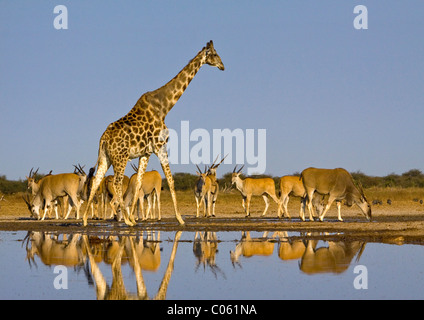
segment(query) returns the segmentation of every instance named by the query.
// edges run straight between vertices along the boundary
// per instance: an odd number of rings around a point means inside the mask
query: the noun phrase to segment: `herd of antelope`
[[[27,179],[28,190],[31,190],[32,198],[28,193],[23,198],[34,218],[44,220],[48,213],[50,217],[51,212],[54,208],[56,219],[59,219],[58,206],[61,206],[63,218],[67,220],[74,206],[76,210],[76,219],[80,219],[80,207],[82,202],[87,201],[90,190],[90,185],[94,171],[91,168],[88,176],[84,171],[82,166],[78,165],[73,173],[58,174],[54,175],[50,173],[36,182],[36,176],[38,169],[34,172],[32,168]],[[134,197],[138,197],[139,207],[137,214],[138,219],[146,220],[148,217],[155,219],[156,206],[158,213],[158,219],[161,220],[160,205],[160,195],[162,187],[162,179],[160,174],[156,171],[145,172],[144,181],[142,187],[137,194],[135,190],[136,172],[129,178],[125,176],[123,184],[125,210],[129,211],[130,204]],[[116,193],[113,186],[113,176],[105,176],[102,181],[96,193],[94,202],[91,206],[91,218],[105,219],[108,218],[115,218],[121,221],[121,211],[116,209]],[[107,210],[108,204],[112,210],[111,216],[107,216]],[[148,204],[147,213],[144,209],[144,200],[147,200]],[[137,168],[133,166],[133,170],[137,171]]]
[[[308,208],[309,220],[314,221],[316,217],[322,222],[331,205],[335,200],[338,208],[338,220],[343,221],[341,214],[341,204],[343,200],[348,206],[356,204],[369,221],[371,217],[371,207],[366,198],[361,186],[355,184],[351,176],[346,170],[341,168],[329,169],[308,168],[302,171],[301,176],[284,176],[280,178],[279,198],[276,194],[275,185],[273,178],[241,178],[242,167],[235,166],[232,173],[232,183],[240,193],[242,197],[242,204],[246,217],[250,217],[250,204],[252,196],[262,196],[266,206],[261,216],[265,216],[269,209],[269,196],[278,204],[278,217],[291,219],[288,209],[288,203],[290,196],[300,197],[301,201],[299,216],[301,220],[305,221],[305,208]],[[37,170],[32,169],[27,177],[28,187],[32,195],[27,194],[24,199],[33,217],[43,220],[54,211],[56,219],[61,215],[64,219],[68,218],[73,208],[75,208],[76,219],[80,219],[80,204],[88,199],[93,173],[91,168],[88,176],[79,164],[73,173],[57,174],[49,174],[36,181]],[[162,188],[162,178],[158,171],[150,171],[145,173],[141,189],[137,192],[136,188],[137,168],[132,164],[135,173],[130,177],[124,176],[123,191],[124,208],[120,208],[119,201],[113,186],[113,176],[104,177],[96,193],[94,202],[91,206],[91,218],[122,220],[122,210],[126,210],[126,215],[131,216],[130,206],[135,198],[139,205],[137,209],[137,220],[156,219],[156,210],[158,215],[157,219],[161,220],[160,196]],[[196,217],[200,217],[201,205],[203,204],[204,217],[215,217],[215,207],[219,191],[216,172],[220,164],[224,161],[225,157],[217,164],[218,157],[209,167],[205,166],[203,171],[196,165],[198,178],[194,188],[195,201],[197,206]],[[149,204],[146,211],[144,207],[144,199]],[[111,214],[107,215],[109,205],[111,209]],[[60,205],[62,214],[57,211]]]

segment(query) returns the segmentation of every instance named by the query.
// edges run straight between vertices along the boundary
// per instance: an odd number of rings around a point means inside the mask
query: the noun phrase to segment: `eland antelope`
[[[208,176],[208,172],[206,168],[204,172],[196,165],[198,170],[196,172],[199,178],[195,185],[194,191],[197,208],[196,217],[199,217],[200,213],[200,206],[203,201],[204,207],[204,216],[211,217],[211,207],[212,201],[214,204],[216,200],[215,195],[212,195],[212,179]],[[215,216],[214,211],[212,216]]]
[[[119,203],[119,199],[113,183],[114,179],[113,174],[108,176],[104,177],[103,184],[103,196],[102,194],[103,203],[104,217],[106,217],[107,210],[107,206],[108,202],[112,210],[111,214],[110,219],[116,217],[119,222],[121,219],[121,215],[116,209]],[[122,190],[123,194],[126,192],[129,184],[129,177],[124,174],[122,184]]]
[[[232,184],[235,184],[237,188],[240,192],[242,196],[242,205],[246,213],[246,217],[250,217],[250,203],[252,195],[257,196],[262,196],[265,202],[265,209],[262,216],[265,216],[269,206],[269,202],[268,195],[280,206],[280,202],[275,193],[275,187],[274,180],[270,178],[248,178],[242,179],[240,176],[242,168],[243,170],[244,165],[236,172],[237,164],[233,171],[232,176]]]
[[[280,178],[280,203],[278,211],[278,217],[281,218],[281,210],[283,215],[287,215],[288,218],[291,219],[288,209],[289,196],[301,197],[301,205],[299,215],[302,221],[305,221],[306,192],[303,185],[303,181],[297,176],[293,176],[287,175]],[[323,202],[324,196],[315,194],[312,203],[319,216],[321,214],[324,208]],[[314,221],[313,211],[309,216],[310,221]],[[280,208],[283,207],[283,209]]]
[[[140,189],[138,193],[138,198],[141,208],[141,212],[142,220],[145,220],[149,218],[149,214],[152,219],[155,218],[155,202],[157,201],[158,216],[158,220],[161,220],[161,214],[160,197],[162,186],[162,178],[159,172],[155,170],[151,170],[153,171],[145,172],[142,184]],[[130,178],[129,182],[128,187],[124,195],[124,207],[128,215],[130,214],[130,205],[132,202],[134,197],[137,197],[136,189],[137,183],[137,167],[133,166],[133,168],[136,172]],[[148,206],[147,213],[145,213],[144,208],[144,198],[146,197],[148,202]],[[139,212],[137,215],[139,220],[140,217]]]
[[[33,215],[40,218],[40,209],[44,207],[44,214],[41,220],[44,220],[48,210],[54,201],[59,197],[69,196],[71,205],[68,209],[65,219],[67,219],[73,206],[75,206],[77,219],[79,219],[79,211],[80,207],[79,196],[82,191],[87,177],[82,167],[80,165],[74,167],[80,172],[78,174],[72,173],[68,173],[52,175],[47,176],[41,180],[38,191],[31,203],[31,210]]]
[[[43,179],[47,176],[48,176],[52,174],[52,170],[45,176],[41,178],[37,183],[36,178],[36,176],[38,172],[39,168],[34,172],[32,167],[29,173],[29,176],[26,176],[27,180],[27,189],[31,191],[32,196],[35,197],[40,187],[40,184],[42,180]],[[57,198],[54,202],[54,208],[56,219],[59,219],[58,208],[58,204],[60,204],[62,208],[62,216],[64,217],[66,213],[66,209],[68,206],[68,196],[64,196],[63,198],[63,202],[58,200],[62,198],[63,197]],[[24,199],[24,200],[27,204],[31,212],[31,207],[30,203],[29,196],[25,198]],[[48,214],[50,219],[50,217],[51,211],[49,210]]]
[[[328,169],[308,168],[302,171],[301,175],[308,199],[308,208],[311,215],[312,209],[312,202],[315,192],[324,195],[329,195],[328,201],[323,212],[319,217],[320,221],[323,221],[325,215],[334,201],[340,201],[344,200],[348,206],[355,204],[360,208],[369,221],[371,218],[371,207],[365,196],[361,186],[355,186],[352,176],[344,168]],[[340,209],[341,204],[338,204],[338,220],[342,221]]]
[[[216,177],[216,170],[223,161],[225,160],[226,156],[217,164],[216,163],[218,156],[209,168],[205,168],[204,172],[196,165],[198,171],[195,172],[199,175],[199,178],[195,185],[194,191],[197,208],[196,217],[199,217],[200,211],[200,206],[203,201],[204,205],[204,216],[215,217],[215,206],[219,191],[219,186]],[[212,215],[211,212],[211,206],[212,208]],[[208,214],[205,214],[207,210]]]

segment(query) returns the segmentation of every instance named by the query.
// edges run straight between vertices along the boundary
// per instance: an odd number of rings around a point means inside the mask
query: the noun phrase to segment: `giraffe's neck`
[[[152,97],[150,101],[157,114],[160,118],[164,119],[168,113],[176,103],[188,86],[191,81],[205,62],[205,47],[171,80],[168,83],[154,91],[150,92],[149,96]]]

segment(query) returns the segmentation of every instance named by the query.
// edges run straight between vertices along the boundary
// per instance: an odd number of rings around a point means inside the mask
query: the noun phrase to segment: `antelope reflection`
[[[251,238],[250,232],[242,232],[242,236],[240,242],[236,246],[234,251],[230,251],[230,256],[233,266],[237,265],[241,266],[239,260],[239,256],[250,257],[258,255],[263,256],[268,256],[272,255],[274,249],[274,245],[275,241],[271,241],[271,239],[268,239],[268,232],[264,232],[263,236],[258,238]]]
[[[25,238],[26,244],[27,259],[30,264],[35,262],[34,256],[38,255],[42,263],[48,266],[55,265],[63,265],[68,267],[75,266],[73,267],[83,266],[84,262],[83,253],[80,244],[80,234],[69,234],[71,235],[64,234],[62,240],[60,240],[58,235],[50,234],[43,232],[36,232],[30,231]]]
[[[28,261],[32,263],[36,254],[44,264],[49,265],[59,264],[67,266],[81,267],[85,266],[85,270],[89,283],[94,283],[96,288],[96,295],[98,300],[132,299],[149,299],[143,276],[142,270],[157,271],[161,263],[160,250],[160,233],[149,231],[146,238],[133,236],[121,236],[117,237],[109,236],[102,239],[98,237],[90,237],[84,234],[63,235],[63,240],[59,240],[57,236],[42,232],[28,232],[26,248]],[[175,234],[171,255],[161,283],[157,293],[153,299],[161,300],[166,298],[167,290],[172,273],[179,240],[181,236],[181,230]],[[135,273],[137,292],[132,294],[126,290],[122,273],[122,265],[128,262]],[[112,284],[108,285],[99,265],[102,261],[111,266],[112,274]]]
[[[279,258],[284,261],[294,260],[298,260],[302,258],[305,252],[306,248],[305,243],[303,239],[288,237],[288,233],[285,231],[281,232],[275,232],[273,236],[274,238],[277,237],[279,238],[280,242],[279,241],[278,254]]]
[[[358,262],[362,254],[365,247],[365,243],[360,241],[328,241],[328,246],[317,246],[320,240],[310,239],[311,234],[307,235],[301,235],[301,237],[291,237],[285,232],[274,232],[270,238],[266,231],[262,237],[252,238],[249,232],[242,232],[242,238],[236,246],[234,251],[230,251],[230,257],[234,267],[235,263],[241,266],[239,259],[240,256],[248,257],[257,256],[270,256],[273,254],[274,244],[279,238],[278,245],[278,256],[282,261],[299,260],[299,267],[301,271],[307,274],[330,273],[341,273],[347,270],[353,259],[356,255],[356,262]],[[312,236],[319,236],[315,234]]]
[[[223,275],[226,279],[225,275],[220,268],[216,265],[216,255],[218,252],[218,240],[216,232],[196,232],[195,237],[193,243],[193,253],[197,260],[195,270],[197,271],[202,264],[204,271],[208,266],[216,278],[218,272]]]
[[[358,262],[365,247],[365,243],[358,241],[328,241],[328,247],[321,247],[317,248],[317,244],[319,240],[308,240],[306,248],[300,264],[300,270],[307,274],[328,273],[342,273],[346,271],[354,258],[357,254],[356,262]]]

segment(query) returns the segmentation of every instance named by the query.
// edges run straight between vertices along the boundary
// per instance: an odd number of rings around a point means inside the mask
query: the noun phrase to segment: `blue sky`
[[[423,125],[424,113],[424,40],[424,2],[420,1],[210,1],[8,1],[0,0],[0,173],[10,179],[24,178],[32,167],[39,167],[41,172],[71,172],[73,164],[80,163],[88,168],[96,163],[99,140],[107,125],[126,114],[144,92],[154,90],[173,78],[211,38],[226,68],[224,72],[204,65],[165,120],[167,126],[179,132],[182,121],[189,121],[191,131],[200,127],[212,135],[213,129],[266,129],[266,173],[278,176],[295,172],[310,166],[330,168],[339,167],[379,176],[394,172],[399,174],[414,168],[424,171]],[[68,30],[56,30],[52,24],[56,16],[52,11],[59,3],[68,9]],[[354,29],[354,6],[366,5],[368,12],[368,30]],[[195,165],[171,164],[172,172],[195,172]],[[221,166],[218,175],[232,170],[236,160]],[[158,159],[152,155],[148,169],[160,169]]]

